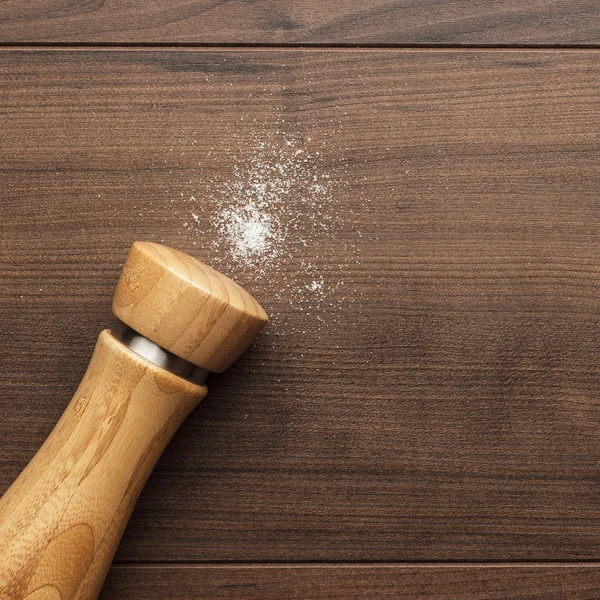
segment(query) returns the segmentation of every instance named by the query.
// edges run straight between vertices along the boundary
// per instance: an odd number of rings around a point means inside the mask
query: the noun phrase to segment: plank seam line
[[[499,568],[508,567],[520,567],[527,568],[538,567],[542,568],[565,567],[600,568],[600,560],[525,560],[503,561],[464,561],[458,560],[422,561],[286,561],[191,561],[187,560],[125,561],[113,561],[113,567],[143,567],[148,566],[173,567],[222,568],[247,568],[255,567],[268,568],[289,567],[308,568],[331,567],[347,568],[362,567],[384,568],[405,567],[429,567],[433,568],[456,567],[480,568],[487,567]]]
[[[177,51],[189,50],[240,51],[246,50],[265,51],[309,51],[320,50],[343,51],[351,50],[430,51],[466,52],[475,51],[516,51],[521,52],[525,51],[536,52],[559,51],[592,52],[600,50],[600,44],[579,45],[466,45],[380,44],[266,44],[244,43],[179,43],[147,42],[143,43],[113,42],[0,42],[0,50],[85,50],[89,51],[100,50],[134,50]]]

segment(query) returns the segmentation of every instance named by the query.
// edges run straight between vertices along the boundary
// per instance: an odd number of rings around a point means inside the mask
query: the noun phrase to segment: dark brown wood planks
[[[154,566],[120,565],[112,569],[100,600],[153,600],[157,598],[219,600],[339,600],[357,599],[366,600],[394,599],[427,600],[563,600],[596,600],[600,595],[600,587],[597,565],[436,565],[287,565],[208,566],[158,565]]]
[[[268,0],[259,2],[226,2],[214,0],[202,0],[195,2],[174,2],[170,0],[138,0],[126,3],[114,1],[90,3],[82,0],[66,3],[62,0],[27,3],[12,0],[0,4],[0,42],[103,43],[287,44],[502,45],[600,45],[600,5],[592,0],[531,0],[525,3],[518,0],[486,0],[474,3],[457,0],[376,0],[369,2],[346,0],[330,3],[311,1]]]
[[[221,266],[229,251],[212,219],[238,193],[227,186],[260,151],[260,144],[285,149],[288,142],[311,156],[317,173],[330,177],[328,206],[321,209],[336,225],[329,234],[314,238],[308,218],[286,237],[286,261],[272,274],[233,264],[228,272],[256,294],[276,320],[257,346],[226,374],[211,379],[209,398],[182,428],[147,485],[117,560],[286,560],[597,560],[600,550],[599,458],[600,278],[599,54],[574,51],[142,51],[129,50],[7,51],[0,52],[2,142],[0,153],[2,222],[1,353],[3,364],[0,488],[5,490],[46,436],[79,382],[99,329],[110,324],[110,300],[126,250],[135,238],[162,241]],[[304,260],[324,274],[326,301],[305,295],[315,279],[301,269]],[[302,207],[298,190],[286,199],[282,219],[291,224]]]

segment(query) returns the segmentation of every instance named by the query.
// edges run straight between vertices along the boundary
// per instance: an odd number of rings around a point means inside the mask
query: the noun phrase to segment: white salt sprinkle
[[[244,205],[223,210],[214,218],[213,223],[220,235],[221,239],[227,241],[232,256],[235,260],[243,264],[249,264],[257,259],[263,259],[267,255],[271,258],[277,257],[281,243],[282,237],[276,225],[273,216],[260,209],[255,201],[251,200]]]
[[[182,197],[182,201],[202,209],[193,211],[183,226],[189,233],[198,236],[206,261],[244,284],[252,282],[253,289],[267,288],[271,303],[284,302],[320,327],[322,323],[335,321],[332,310],[354,300],[353,294],[346,300],[339,292],[344,280],[344,273],[359,261],[356,246],[338,234],[349,231],[344,219],[353,218],[345,206],[343,190],[347,173],[346,160],[331,157],[325,135],[319,140],[290,132],[291,124],[280,118],[274,128],[257,125],[254,132],[243,137],[235,133],[229,136],[238,148],[224,147],[225,161],[232,165],[227,173],[219,163],[218,176],[214,179],[200,177],[188,194]],[[280,331],[286,311],[274,311],[275,317],[269,330],[274,335],[282,335]],[[211,147],[204,161],[217,154],[217,149]],[[201,244],[205,240],[210,240],[209,245]],[[321,314],[327,310],[326,320]]]

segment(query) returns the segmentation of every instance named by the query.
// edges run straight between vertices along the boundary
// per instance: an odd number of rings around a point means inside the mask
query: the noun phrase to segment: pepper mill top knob
[[[204,369],[214,372],[221,372],[234,362],[255,339],[268,321],[267,313],[252,296],[232,280],[203,263],[181,252],[156,243],[138,241],[133,244],[125,263],[113,300],[113,312],[120,320],[143,336],[172,353]]]

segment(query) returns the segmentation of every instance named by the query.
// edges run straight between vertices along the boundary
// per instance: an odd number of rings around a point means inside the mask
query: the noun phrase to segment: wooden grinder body
[[[87,371],[67,409],[42,447],[0,501],[0,595],[1,599],[58,600],[96,598],[139,494],[154,466],[175,431],[207,392],[206,386],[193,384],[150,363],[117,341],[107,330],[100,334]]]
[[[0,600],[92,600],[97,598],[119,542],[141,490],[163,450],[182,422],[207,393],[207,388],[172,373],[142,357],[106,331],[101,332],[87,370],[71,402],[46,441],[0,501]],[[142,334],[174,346],[180,357],[199,365],[195,357],[202,356],[202,366],[221,371],[245,349],[266,323],[266,314],[250,295],[223,276],[180,252],[155,244],[136,242],[131,250],[115,295],[114,312],[122,319],[135,322],[137,330],[147,328]],[[175,328],[181,333],[173,338]]]

